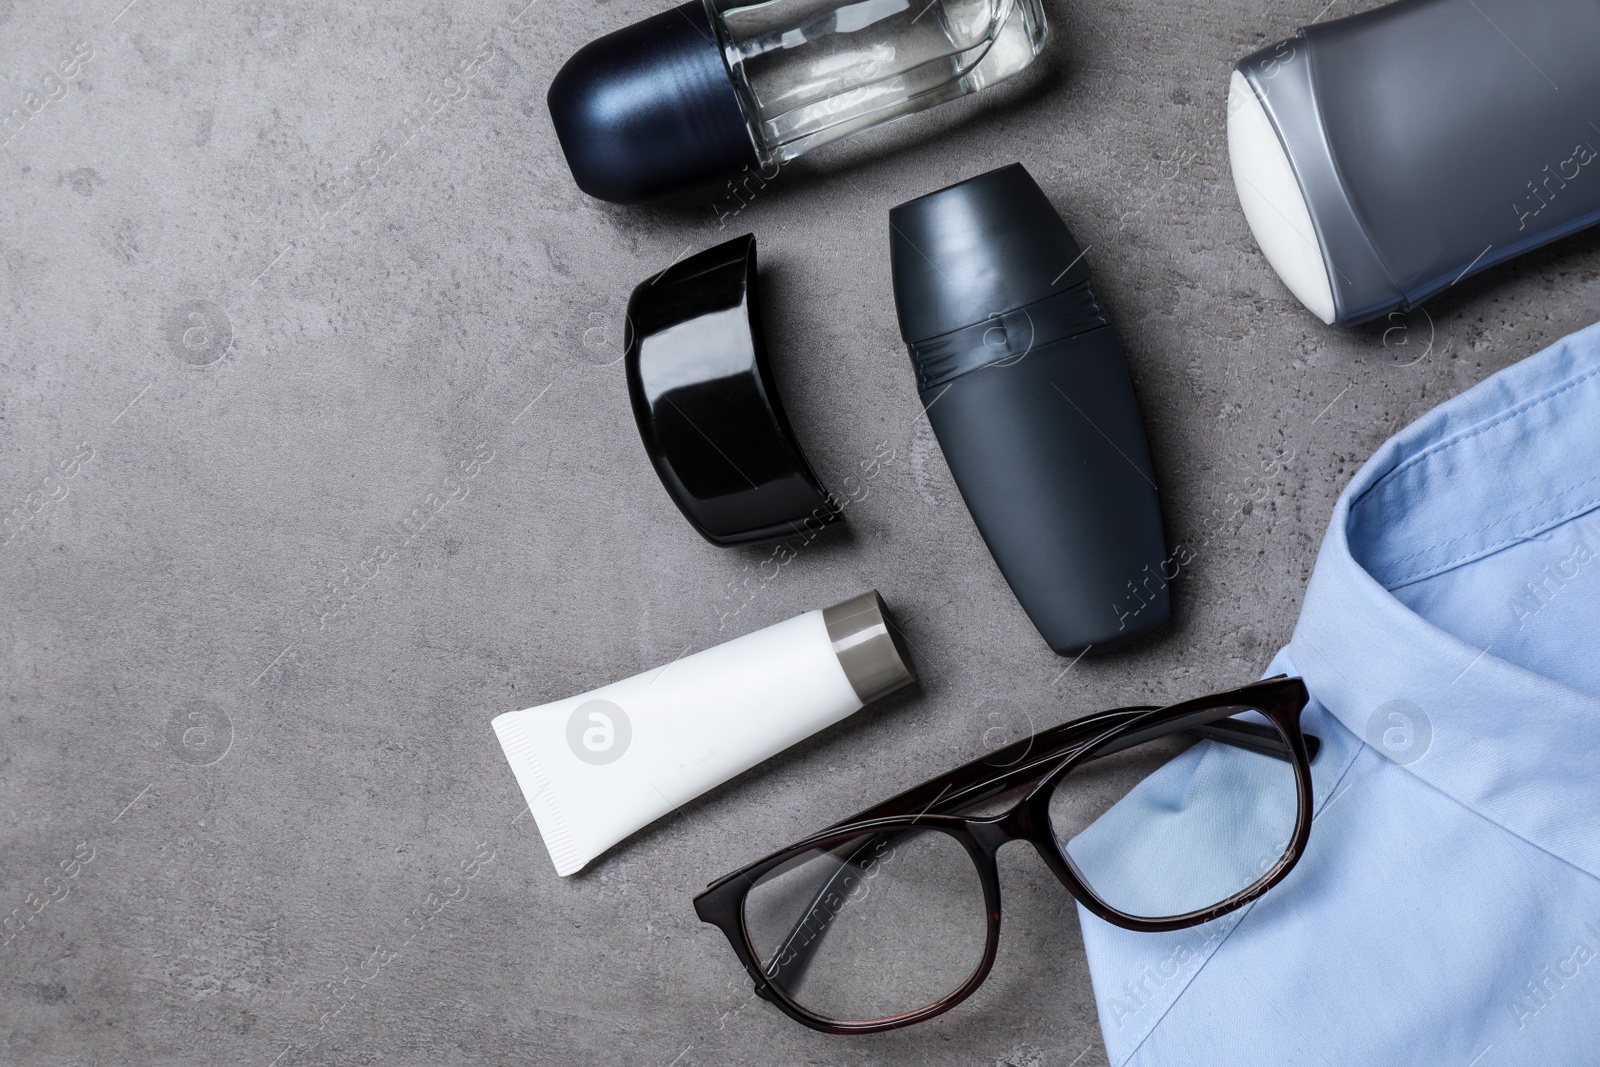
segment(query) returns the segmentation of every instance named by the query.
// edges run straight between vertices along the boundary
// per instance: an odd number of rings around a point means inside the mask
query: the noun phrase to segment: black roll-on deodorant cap
[[[902,334],[909,344],[953,331],[1088,282],[1089,269],[1074,238],[1039,186],[1021,164],[1011,164],[892,208],[891,212],[891,252],[896,307]]]
[[[616,203],[640,204],[759,164],[754,144],[703,2],[694,0],[587,43],[565,63],[552,81],[546,98],[556,132],[578,187],[591,196]]]
[[[1063,655],[1117,648],[1168,619],[1168,566],[1155,483],[1139,411],[1116,337],[1092,289],[1086,256],[1043,192],[1020,164],[1011,164],[900,205],[890,212],[891,269],[899,323],[910,352],[926,413],[974,521],[1017,599],[1049,645]]]

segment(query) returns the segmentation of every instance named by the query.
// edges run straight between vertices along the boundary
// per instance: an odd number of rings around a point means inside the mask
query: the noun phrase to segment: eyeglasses
[[[756,993],[805,1026],[834,1035],[870,1033],[911,1025],[950,1010],[982,985],[996,958],[1001,910],[996,852],[1009,841],[1028,840],[1076,901],[1107,922],[1138,931],[1166,931],[1199,925],[1243,906],[1281,881],[1301,856],[1311,830],[1311,765],[1319,740],[1300,732],[1300,714],[1310,697],[1301,679],[1280,677],[1162,708],[1134,707],[1102,712],[1038,733],[825,829],[714,882],[693,900],[700,919],[721,928],[755,984]],[[1021,797],[996,814],[978,814],[1014,796]]]

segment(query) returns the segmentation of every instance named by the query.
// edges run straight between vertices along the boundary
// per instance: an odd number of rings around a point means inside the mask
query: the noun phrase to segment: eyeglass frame
[[[1309,838],[1313,803],[1311,766],[1321,742],[1301,730],[1300,717],[1310,697],[1302,679],[1276,676],[1246,686],[1161,707],[1134,706],[1095,713],[1037,733],[904,792],[774,852],[709,884],[693,901],[699,919],[722,930],[755,985],[755,993],[804,1026],[833,1035],[871,1034],[910,1026],[949,1011],[975,992],[988,977],[997,956],[1001,916],[997,850],[1013,840],[1027,840],[1076,901],[1104,921],[1139,932],[1166,932],[1201,925],[1243,907],[1279,884],[1301,858]],[[973,862],[983,889],[988,930],[982,961],[957,989],[925,1007],[874,1020],[844,1021],[826,1019],[804,1008],[764,973],[743,915],[746,896],[767,872],[806,853],[844,844],[873,832],[908,832],[914,829],[938,829],[962,843]],[[1060,781],[1086,761],[1186,730],[1159,728],[1185,716],[1227,707],[1261,713],[1273,726],[1227,718],[1190,728],[1188,732],[1283,759],[1281,738],[1287,738],[1296,779],[1297,821],[1287,848],[1257,882],[1215,904],[1180,915],[1153,919],[1129,915],[1104,902],[1078,873],[1051,826],[1048,807]],[[982,817],[948,814],[1025,787],[1028,793],[1001,814]],[[823,898],[816,893],[814,903],[790,936],[792,942]]]

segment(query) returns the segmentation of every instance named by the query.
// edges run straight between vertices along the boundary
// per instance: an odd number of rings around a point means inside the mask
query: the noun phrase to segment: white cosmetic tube
[[[623,838],[713,787],[916,679],[876,590],[832,607],[816,610],[582,695],[495,717],[492,723],[559,875],[572,875]]]

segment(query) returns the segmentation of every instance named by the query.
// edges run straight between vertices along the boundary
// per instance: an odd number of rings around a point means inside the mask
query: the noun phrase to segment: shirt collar
[[[1448,610],[1420,615],[1396,592],[1478,563],[1557,528],[1592,531],[1587,543],[1600,548],[1600,329],[1598,324],[1500,373],[1425,416],[1389,440],[1357,474],[1336,505],[1289,649],[1311,692],[1344,725],[1398,765],[1493,822],[1600,878],[1600,835],[1593,831],[1592,814],[1600,810],[1600,698],[1498,655],[1493,630],[1471,620],[1472,584],[1458,586]],[[1600,625],[1599,561],[1588,582],[1575,587],[1567,604]],[[1483,617],[1512,618],[1503,599],[1490,604],[1484,592]]]

